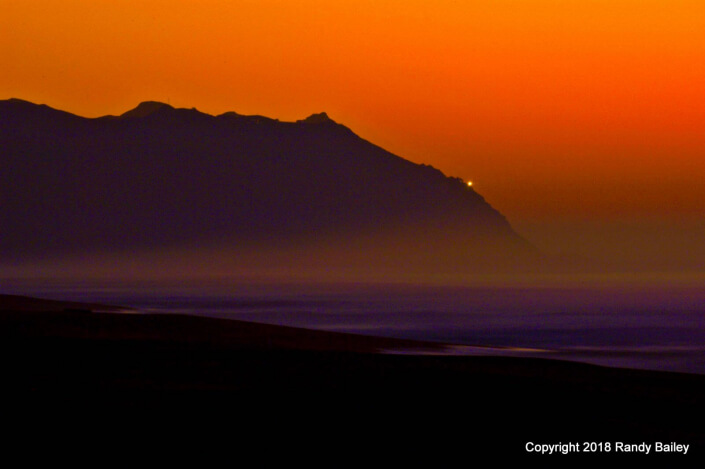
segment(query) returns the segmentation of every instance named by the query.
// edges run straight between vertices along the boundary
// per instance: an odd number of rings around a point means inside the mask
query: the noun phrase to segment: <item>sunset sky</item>
[[[691,226],[695,231],[677,235],[697,244],[705,209],[705,4],[700,0],[498,0],[489,1],[363,0],[0,0],[0,99],[17,97],[86,116],[120,114],[144,100],[157,100],[214,114],[230,111],[296,121],[321,110],[370,141],[414,162],[431,164],[447,174],[472,180],[477,191],[538,243],[551,244],[553,234],[569,235],[568,221],[635,228],[647,223],[652,237],[658,238],[658,226]]]

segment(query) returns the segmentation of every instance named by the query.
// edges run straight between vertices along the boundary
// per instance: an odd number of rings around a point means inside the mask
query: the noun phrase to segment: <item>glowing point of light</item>
[[[468,181],[467,184],[468,187],[471,187],[473,185],[472,181]]]

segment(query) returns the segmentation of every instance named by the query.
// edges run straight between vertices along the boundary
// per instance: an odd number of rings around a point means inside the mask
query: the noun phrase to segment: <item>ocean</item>
[[[442,354],[525,356],[586,362],[605,366],[705,374],[705,288],[683,287],[511,287],[450,287],[394,285],[238,285],[108,284],[35,283],[31,285],[17,282],[4,285],[2,293],[26,295],[44,298],[103,303],[133,308],[132,313],[185,314],[380,336],[436,341],[451,344]],[[390,350],[386,353],[412,353],[405,350]]]

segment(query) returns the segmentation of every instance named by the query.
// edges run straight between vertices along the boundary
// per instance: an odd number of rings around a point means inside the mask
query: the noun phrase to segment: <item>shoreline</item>
[[[412,438],[423,437],[441,444],[440,436],[451,441],[461,437],[478,451],[500,450],[524,455],[527,441],[671,441],[691,445],[689,454],[701,454],[705,446],[704,415],[705,375],[613,368],[551,359],[490,356],[456,356],[378,353],[390,347],[408,347],[427,352],[445,344],[381,338],[193,316],[96,313],[83,304],[12,298],[15,306],[9,306],[7,295],[0,295],[0,326],[6,395],[17,405],[4,413],[6,418],[52,420],[69,418],[100,427],[109,419],[165,425],[207,425],[215,420],[232,418],[246,427],[259,428],[274,421],[283,429],[298,421],[314,422],[324,439],[329,430],[352,438],[360,424],[373,433],[383,430]],[[454,429],[460,422],[463,435]]]

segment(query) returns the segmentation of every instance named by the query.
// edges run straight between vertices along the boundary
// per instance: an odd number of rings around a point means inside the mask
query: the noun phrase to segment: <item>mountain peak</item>
[[[145,117],[157,112],[163,109],[175,109],[168,104],[160,102],[152,101],[146,101],[142,102],[135,108],[122,114],[121,117]]]
[[[358,136],[320,112],[298,123],[280,123],[263,117],[226,114],[222,118],[149,100],[120,116],[88,119],[41,106],[28,112],[29,103],[0,102],[0,134],[3,169],[0,173],[2,192],[14,195],[0,203],[0,259],[5,263],[58,256],[91,253],[138,252],[185,253],[174,262],[191,262],[191,253],[203,252],[203,272],[210,275],[212,262],[223,275],[297,275],[313,278],[330,271],[362,279],[387,278],[432,279],[436,276],[498,271],[531,264],[535,256],[533,249],[513,231],[506,219],[465,183],[392,154]]]
[[[331,123],[335,122],[328,116],[326,112],[322,112],[320,113],[315,113],[311,115],[305,119],[297,121],[297,122],[310,124]]]
[[[10,98],[6,100],[0,100],[3,105],[8,106],[19,109],[48,109],[55,110],[44,104],[37,104],[26,100],[15,98]],[[63,110],[59,112],[64,112]]]

